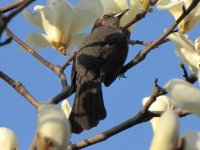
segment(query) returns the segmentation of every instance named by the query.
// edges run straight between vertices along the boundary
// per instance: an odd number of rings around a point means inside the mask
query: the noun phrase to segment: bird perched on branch
[[[120,18],[129,10],[127,9],[118,13],[110,12],[111,13],[106,13],[100,16],[95,23],[93,28],[90,34],[86,38],[81,47],[77,52],[77,54],[73,64],[71,77],[72,79],[72,90],[76,91],[75,98],[71,113],[69,117],[73,134],[74,133],[79,133],[84,130],[88,130],[98,125],[99,121],[104,119],[107,114],[104,105],[101,84],[102,82],[107,87],[116,79],[120,72],[124,64],[128,54],[128,45],[127,40],[130,36],[120,28]]]

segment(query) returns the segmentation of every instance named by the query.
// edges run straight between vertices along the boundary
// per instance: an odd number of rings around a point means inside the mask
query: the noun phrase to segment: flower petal
[[[131,9],[125,14],[124,15],[121,19],[121,26],[124,26],[132,20],[134,19],[137,14],[138,13],[139,13],[142,7],[141,1],[139,0],[131,0],[130,3],[129,9]],[[129,30],[132,30],[135,26],[135,24],[130,27],[129,26]],[[126,9],[126,7],[123,8]]]
[[[119,0],[121,1],[117,0],[101,0],[104,10],[104,12],[111,11],[119,12],[120,11],[128,8],[128,1],[126,0]]]
[[[103,7],[100,1],[101,0],[80,0],[74,7],[74,16],[73,20],[72,29],[71,29],[73,33],[77,33],[81,31],[83,29],[90,26],[94,25],[94,24],[96,20],[103,11]]]
[[[175,45],[182,48],[187,49],[189,51],[193,51],[194,49],[194,45],[192,41],[190,40],[188,35],[180,33],[181,32],[176,32],[171,34],[167,37],[167,38],[173,42],[174,42]]]
[[[176,146],[178,141],[179,127],[178,115],[172,110],[169,109],[162,115],[156,131],[153,138],[151,145],[150,150],[174,150]]]
[[[149,111],[166,111],[166,110],[174,108],[174,106],[169,98],[170,97],[164,96],[161,96],[157,97],[156,101],[150,106]],[[159,122],[160,121],[160,117],[155,117],[150,120],[153,130],[154,134],[156,130]],[[145,104],[149,99],[151,97],[147,97],[145,98],[144,98],[142,102],[143,104],[144,106]]]
[[[191,132],[187,132],[182,135],[182,138],[184,138],[184,150],[199,150],[200,148],[200,132],[195,132],[189,131]]]
[[[168,36],[167,38],[171,40],[176,46],[176,51],[177,55],[183,59],[188,65],[189,63],[190,69],[191,71],[196,74],[198,71],[200,63],[200,58],[198,54],[194,49],[195,49],[194,45],[191,40],[189,40],[188,36],[184,34],[177,32],[178,33],[173,33]]]
[[[183,109],[195,114],[200,115],[200,90],[194,87],[190,83],[183,80],[177,79],[171,79],[165,86],[166,90],[169,95],[175,102],[177,104]]]
[[[41,108],[39,108],[38,119],[37,134],[38,136],[36,137],[40,138],[39,141],[40,143],[40,140],[49,139],[54,147],[53,149],[62,149],[64,150],[68,146],[71,135],[70,125],[68,120],[65,115],[63,111],[55,105],[51,105],[49,104],[47,105],[46,105]]]
[[[61,104],[61,108],[65,114],[68,119],[71,112],[71,108],[72,109],[67,99],[63,100]]]
[[[52,4],[52,9],[45,7],[42,11],[42,18],[44,29],[47,34],[52,42],[62,43],[66,43],[70,35],[69,36],[69,32],[72,20],[73,15],[73,11],[70,3],[67,3],[62,0],[59,0]],[[55,1],[50,1],[53,2]]]
[[[172,0],[174,1],[170,0],[159,0],[157,3],[157,9],[160,10],[164,10],[171,9],[177,7],[177,6],[182,7],[184,2],[179,0]]]
[[[37,33],[31,32],[33,33],[28,33],[30,34],[26,37],[25,42],[25,43],[31,47],[32,49],[37,50],[50,46],[48,39],[49,38],[45,35]]]
[[[15,134],[11,129],[3,127],[0,127],[0,149],[3,150],[19,150],[18,146],[18,142],[17,138]]]
[[[41,10],[45,7],[41,5],[38,5],[34,7],[34,13],[33,15],[30,11],[29,13],[29,10],[25,8],[23,11],[23,14],[26,20],[33,25],[42,30],[44,30],[43,27],[41,14]]]

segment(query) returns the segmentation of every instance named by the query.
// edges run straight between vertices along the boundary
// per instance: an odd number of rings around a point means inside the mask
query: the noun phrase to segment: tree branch
[[[124,66],[120,74],[123,74],[130,69],[141,62],[142,61],[144,60],[148,53],[156,47],[161,43],[162,43],[165,38],[170,34],[173,32],[173,31],[182,20],[185,17],[196,7],[199,2],[199,0],[193,0],[191,4],[187,10],[183,12],[183,13],[169,29],[162,35],[152,43],[146,48],[145,49],[140,51],[135,57],[134,59],[129,62],[129,63]]]
[[[7,28],[5,28],[5,31],[8,35],[10,37],[26,50],[39,61],[54,72],[61,80],[61,83],[63,87],[64,88],[68,87],[67,80],[63,70],[60,66],[54,65],[52,64],[42,57],[35,51],[25,43],[22,41]]]
[[[145,105],[143,109],[138,112],[137,115],[120,124],[93,137],[86,139],[83,141],[71,145],[71,149],[75,150],[76,149],[81,149],[85,147],[87,147],[94,144],[104,141],[113,136],[121,132],[138,124],[148,121],[153,117],[151,112],[150,114],[148,110],[148,109],[152,103],[156,100],[156,98],[162,94],[162,90],[157,84],[157,79],[155,82],[155,85],[149,100],[148,101]]]
[[[32,104],[36,109],[38,108],[40,104],[38,102],[26,89],[23,85],[23,84],[18,81],[15,81],[10,77],[1,71],[0,72],[0,78],[2,79],[15,89],[15,90],[27,100],[28,100],[28,102]]]
[[[4,30],[7,26],[7,25],[14,16],[15,16],[20,12],[26,7],[34,1],[36,0],[25,0],[27,1],[20,2],[13,4],[12,3],[10,7],[9,5],[6,9],[2,10],[0,10],[0,17],[1,15],[0,20],[0,38]],[[11,12],[7,17],[3,16],[2,13],[14,8],[15,7],[16,9]]]

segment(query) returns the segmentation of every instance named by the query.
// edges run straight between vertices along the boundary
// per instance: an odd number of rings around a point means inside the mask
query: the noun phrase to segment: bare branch
[[[155,86],[153,90],[149,100],[148,101],[145,105],[143,109],[139,111],[137,115],[118,125],[110,129],[95,136],[84,140],[84,141],[79,142],[75,144],[72,144],[71,147],[73,150],[75,149],[79,149],[90,146],[91,145],[104,141],[113,136],[125,130],[143,122],[149,121],[153,116],[152,117],[152,113],[149,113],[148,109],[150,106],[156,99],[161,93],[163,91],[157,85],[157,81],[155,81]]]
[[[19,81],[15,81],[10,77],[1,71],[0,72],[0,78],[2,79],[15,89],[15,90],[27,100],[28,100],[28,102],[32,104],[36,109],[39,107],[39,103],[38,102],[26,89]]]
[[[185,67],[185,66],[182,62],[179,64],[180,66],[183,71],[183,76],[187,82],[189,79],[189,78],[187,70]]]
[[[16,1],[18,2],[14,2],[8,5],[1,8],[0,7],[0,12],[3,13],[9,12],[10,11],[18,7],[23,3],[25,2],[21,1]]]
[[[7,28],[6,27],[5,31],[8,35],[10,37],[15,41],[21,46],[25,49],[33,56],[39,61],[54,72],[61,80],[61,81],[63,88],[64,88],[68,87],[67,80],[63,70],[60,66],[54,65],[52,64],[42,57],[35,51],[25,43],[22,41]]]
[[[183,12],[183,13],[169,29],[162,35],[152,43],[146,48],[138,53],[134,59],[129,62],[129,63],[124,66],[120,74],[123,74],[130,69],[141,62],[142,61],[144,60],[148,53],[160,44],[167,36],[173,32],[173,31],[177,26],[184,18],[185,17],[196,7],[199,2],[199,0],[193,0],[191,4],[187,10]]]
[[[18,6],[17,8],[15,4],[16,9],[14,10],[6,17],[2,15],[2,12],[0,12],[0,28],[1,26],[0,31],[0,38],[2,34],[2,33],[7,26],[7,25],[14,16],[15,16],[20,12],[26,7],[34,1],[36,0],[28,0],[24,1],[18,4]],[[5,9],[4,11],[6,11]]]

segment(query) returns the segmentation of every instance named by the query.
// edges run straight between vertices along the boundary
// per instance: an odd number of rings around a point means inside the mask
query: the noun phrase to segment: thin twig
[[[196,7],[199,2],[199,0],[193,0],[191,4],[187,10],[183,13],[169,29],[162,35],[152,43],[146,48],[138,53],[134,59],[129,62],[129,63],[124,66],[120,74],[123,74],[130,69],[141,62],[142,61],[144,60],[148,53],[160,44],[167,36],[173,32],[173,31],[177,26],[184,18],[185,17]]]
[[[34,1],[36,0],[27,0],[22,2],[21,2],[19,6],[14,10],[6,17],[2,15],[2,11],[0,14],[1,18],[0,16],[0,28],[1,26],[0,31],[0,38],[3,32],[7,26],[7,25],[14,16],[15,16],[20,12],[26,7]]]
[[[74,52],[70,54],[68,59],[67,60],[62,66],[62,68],[61,66],[62,70],[65,70],[67,66],[69,66],[71,62],[72,62],[76,55],[76,52]]]
[[[183,71],[183,76],[187,82],[189,79],[189,78],[187,70],[185,67],[185,66],[182,62],[179,64],[180,66]]]
[[[144,18],[145,18],[145,17],[147,13],[146,11],[142,10],[141,11],[141,12],[136,15],[136,17],[123,27],[122,30],[124,30],[124,31],[130,27],[132,25]]]
[[[26,89],[23,85],[23,84],[18,81],[13,80],[13,79],[1,71],[0,72],[0,78],[4,80],[6,82],[11,86],[20,94],[27,100],[28,100],[28,102],[32,104],[36,109],[38,108],[40,104],[38,102]]]
[[[61,81],[63,88],[64,88],[68,87],[67,80],[65,75],[61,67],[56,65],[54,65],[42,57],[35,51],[25,43],[22,41],[7,28],[5,28],[5,31],[8,35],[9,36],[21,46],[26,50],[39,61],[54,72],[61,80]]]
[[[157,86],[157,79],[155,82],[154,90],[153,90],[151,95],[148,101],[145,105],[143,109],[138,112],[137,115],[120,124],[93,137],[86,139],[83,141],[79,142],[75,144],[72,144],[71,147],[73,150],[77,149],[81,149],[85,147],[87,147],[94,144],[104,141],[113,136],[125,130],[143,122],[145,122],[151,119],[154,116],[150,115],[153,113],[149,113],[148,109],[150,106],[156,99],[161,93],[159,92],[163,91]]]
[[[23,3],[25,2],[21,1],[16,1],[18,2],[14,2],[8,5],[1,8],[0,7],[0,11],[1,13],[5,13],[12,10],[16,8]]]

